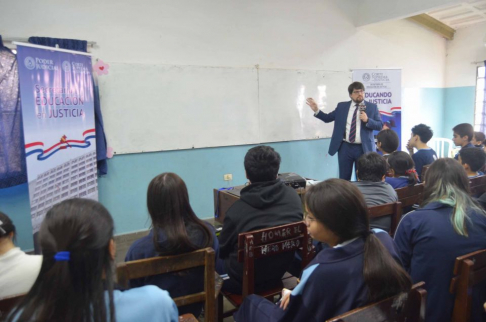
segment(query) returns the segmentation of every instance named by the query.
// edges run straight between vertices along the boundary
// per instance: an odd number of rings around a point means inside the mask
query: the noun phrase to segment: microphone
[[[366,106],[364,102],[363,101],[359,104],[359,108],[360,112],[364,112],[366,110]]]

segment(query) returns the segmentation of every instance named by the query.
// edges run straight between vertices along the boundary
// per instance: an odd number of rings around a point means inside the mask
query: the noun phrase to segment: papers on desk
[[[323,181],[318,181],[310,179],[307,179],[306,182],[306,187],[312,186],[317,184]]]

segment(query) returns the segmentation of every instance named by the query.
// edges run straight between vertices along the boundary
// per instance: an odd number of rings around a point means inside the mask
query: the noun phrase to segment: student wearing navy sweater
[[[276,304],[256,295],[249,295],[234,317],[237,322],[299,321],[312,322],[323,321],[361,306],[410,290],[411,281],[409,276],[400,265],[393,241],[386,232],[377,229],[370,230],[366,203],[362,194],[352,183],[338,179],[330,179],[311,187],[305,195],[306,213],[305,221],[312,238],[318,241],[326,243],[330,246],[320,251],[304,270],[299,285],[291,292],[284,290],[281,302]]]
[[[414,162],[417,173],[419,178],[423,181],[422,174],[422,170],[424,165],[429,165],[437,159],[437,155],[435,151],[426,144],[433,137],[433,132],[430,127],[424,124],[418,124],[412,128],[411,132],[411,137],[408,142],[407,147],[412,158]],[[418,150],[414,154],[414,148]]]
[[[475,147],[483,149],[485,148],[484,142],[486,139],[486,137],[484,133],[482,132],[475,131],[472,139],[471,142]]]
[[[187,188],[184,182],[176,173],[162,173],[153,179],[149,185],[147,195],[147,205],[151,220],[152,229],[148,235],[134,242],[131,246],[126,255],[125,261],[130,261],[155,257],[165,255],[177,255],[208,247],[212,247],[215,251],[215,258],[218,258],[219,244],[213,227],[199,219],[195,214],[190,204]],[[130,288],[146,285],[155,285],[164,290],[168,291],[172,298],[203,291],[204,287],[204,268],[196,268],[183,273],[173,273],[157,275],[130,281]],[[203,303],[197,303],[179,307],[180,314],[192,313],[196,317],[200,315]]]
[[[475,149],[464,149],[459,152],[459,156],[458,160],[464,168],[469,178],[474,178],[484,174],[480,170],[484,169],[486,159],[486,155],[483,149]]]
[[[384,181],[389,184],[395,189],[402,188],[408,186],[413,186],[418,182],[417,173],[414,167],[414,163],[410,155],[402,151],[397,151],[388,156],[388,163],[390,167],[389,172],[392,177],[386,177]]]
[[[474,132],[473,126],[470,124],[466,123],[462,123],[457,125],[453,128],[453,141],[456,146],[460,146],[461,150],[467,148],[472,148],[476,147],[470,142],[473,138]],[[454,158],[454,159],[458,160],[459,154],[460,153],[457,153]]]
[[[427,289],[427,303],[425,320],[429,322],[437,322],[450,321],[454,302],[454,295],[449,292],[455,259],[459,256],[486,248],[486,213],[473,200],[469,194],[469,181],[465,171],[459,162],[445,157],[434,162],[426,174],[422,208],[409,213],[403,217],[396,231],[395,240],[404,266],[412,277],[414,283],[424,281]],[[472,321],[484,321],[486,317],[481,310],[485,300],[484,293],[479,295],[473,291]]]

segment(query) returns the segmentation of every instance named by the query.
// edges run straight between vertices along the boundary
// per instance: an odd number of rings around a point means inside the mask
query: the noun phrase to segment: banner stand
[[[61,201],[72,198],[87,198],[98,200],[97,174],[92,67],[90,54],[23,43],[15,43],[17,47],[17,54],[26,156],[27,173],[35,251],[39,254],[40,248],[36,237],[48,210]]]

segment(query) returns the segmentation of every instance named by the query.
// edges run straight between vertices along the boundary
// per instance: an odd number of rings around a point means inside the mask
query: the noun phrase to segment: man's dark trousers
[[[339,178],[346,180],[351,180],[353,166],[361,155],[364,153],[363,149],[362,144],[353,144],[343,141],[338,151],[339,173]]]

